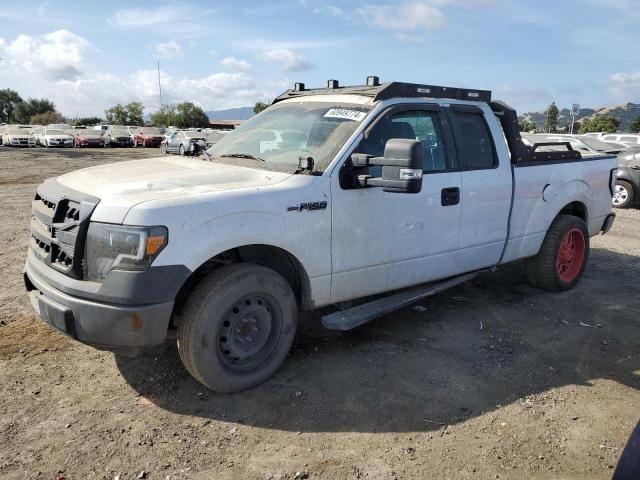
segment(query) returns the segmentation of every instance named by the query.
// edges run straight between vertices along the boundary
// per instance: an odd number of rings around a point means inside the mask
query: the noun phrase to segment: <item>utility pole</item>
[[[159,60],[157,63],[158,79],[159,94],[160,106],[160,110],[162,107],[162,97],[161,82],[160,71]]]

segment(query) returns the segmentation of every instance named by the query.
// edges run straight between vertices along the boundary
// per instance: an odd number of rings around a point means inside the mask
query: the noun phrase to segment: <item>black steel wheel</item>
[[[198,284],[186,303],[179,321],[177,342],[180,356],[185,368],[200,382],[214,391],[228,393],[246,389],[263,382],[273,375],[284,361],[295,335],[297,320],[297,303],[290,285],[280,274],[263,266],[247,263],[239,263],[221,267],[210,274]]]

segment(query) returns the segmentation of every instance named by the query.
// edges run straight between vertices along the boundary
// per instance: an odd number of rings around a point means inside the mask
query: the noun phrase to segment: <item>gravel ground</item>
[[[0,477],[4,479],[197,479],[228,478],[251,479],[337,478],[354,479],[498,479],[608,479],[630,433],[638,420],[640,400],[640,210],[620,211],[612,232],[592,239],[591,259],[584,278],[574,290],[560,294],[545,293],[527,285],[521,262],[510,265],[348,333],[323,331],[317,314],[306,315],[291,353],[283,368],[265,385],[234,395],[216,395],[200,386],[182,368],[174,345],[167,345],[133,359],[120,358],[68,340],[39,321],[30,310],[20,277],[27,245],[31,198],[42,179],[86,166],[155,155],[157,150],[130,149],[114,150],[17,150],[0,147],[0,215],[4,223],[0,233],[0,270],[4,276],[0,296]]]

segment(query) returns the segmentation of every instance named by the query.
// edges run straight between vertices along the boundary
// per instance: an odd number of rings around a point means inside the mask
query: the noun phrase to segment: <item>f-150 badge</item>
[[[295,206],[289,206],[286,211],[299,211],[297,212],[307,211],[324,210],[327,206],[327,201],[322,201],[318,202],[309,202],[301,203]]]

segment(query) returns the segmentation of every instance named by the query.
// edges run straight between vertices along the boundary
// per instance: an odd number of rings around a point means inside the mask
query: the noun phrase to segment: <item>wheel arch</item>
[[[589,219],[587,206],[581,201],[573,201],[563,206],[553,219],[551,223],[560,215],[569,215],[577,217],[583,220],[588,227],[588,219]]]
[[[179,314],[192,291],[199,282],[214,270],[222,266],[234,263],[251,263],[263,266],[274,270],[285,278],[294,292],[299,306],[303,310],[311,310],[313,306],[309,276],[299,259],[288,251],[280,247],[268,244],[249,244],[228,249],[215,255],[204,262],[190,274],[177,293],[174,306],[174,314]]]

